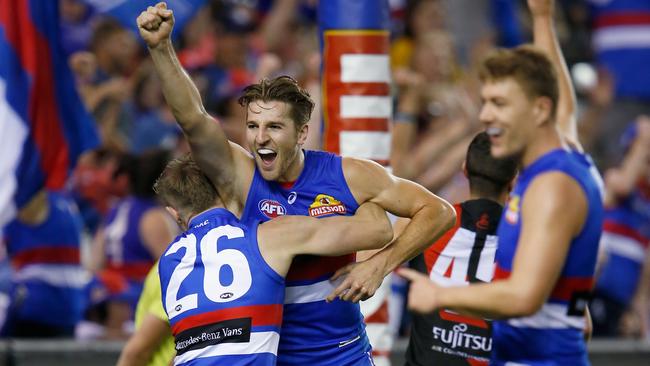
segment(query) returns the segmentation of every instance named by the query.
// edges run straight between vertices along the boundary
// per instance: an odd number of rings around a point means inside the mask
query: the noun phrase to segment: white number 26
[[[203,289],[206,296],[209,300],[219,303],[233,301],[247,293],[252,284],[252,277],[248,262],[243,252],[233,249],[226,249],[218,252],[217,243],[220,238],[225,237],[232,239],[244,237],[244,231],[240,228],[228,225],[224,225],[210,230],[200,241],[200,251],[204,267]],[[196,249],[196,236],[192,233],[173,244],[164,255],[167,256],[175,253],[182,248],[187,249],[181,260],[172,273],[165,295],[165,305],[170,319],[184,312],[198,307],[198,293],[189,294],[178,299],[178,294],[181,283],[187,278],[194,268],[197,254]],[[232,273],[232,282],[227,286],[223,286],[219,277],[219,273],[222,266],[230,266]]]

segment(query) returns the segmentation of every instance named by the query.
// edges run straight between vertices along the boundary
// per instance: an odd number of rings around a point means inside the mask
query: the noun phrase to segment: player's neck
[[[281,183],[295,182],[303,171],[304,167],[305,157],[304,152],[301,148],[296,154],[295,157],[283,174],[276,180]]]
[[[186,222],[186,226],[185,230],[190,227],[190,224],[194,218],[195,218],[210,210],[217,208],[226,208],[222,205],[215,205],[207,209],[197,213],[194,213],[190,214]]]
[[[529,141],[523,153],[521,162],[524,169],[544,155],[551,151],[562,147],[562,141],[557,130],[552,126],[547,126],[538,129],[534,135],[536,136]]]

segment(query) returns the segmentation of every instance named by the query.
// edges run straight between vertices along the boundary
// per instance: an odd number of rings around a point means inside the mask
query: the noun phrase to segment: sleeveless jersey
[[[159,261],[159,271],[163,305],[170,321],[176,349],[175,365],[230,365],[234,366],[251,365],[275,365],[282,314],[284,280],[264,260],[259,250],[257,239],[257,223],[244,225],[230,212],[221,208],[213,208],[193,218],[189,225],[190,229],[178,237],[169,247]]]
[[[526,364],[565,365],[588,365],[585,343],[583,339],[583,329],[585,325],[584,314],[593,284],[593,278],[603,220],[602,193],[602,181],[589,157],[576,152],[557,149],[544,155],[520,172],[516,185],[511,194],[498,228],[499,246],[496,257],[497,266],[494,279],[500,279],[509,277],[521,230],[521,203],[529,185],[538,175],[549,172],[562,172],[577,182],[585,193],[588,206],[587,218],[580,234],[572,239],[563,268],[550,296],[539,311],[532,316],[501,321],[495,321],[493,325],[493,361],[498,364],[508,361]]]
[[[497,243],[496,231],[502,212],[502,206],[495,202],[487,199],[476,199],[454,205],[457,215],[456,225],[422,253],[411,261],[411,267],[428,275],[433,282],[442,286],[465,286],[471,283],[492,281]],[[492,343],[491,336],[491,321],[478,318],[463,316],[447,310],[441,310],[435,313],[427,315],[413,314],[411,334],[406,354],[407,365],[419,366],[432,365],[488,365]]]
[[[368,364],[370,347],[365,332],[365,328],[358,304],[338,300],[328,303],[324,299],[336,286],[328,281],[335,271],[347,264],[355,261],[355,254],[336,257],[300,256],[295,258],[286,279],[286,291],[284,313],[278,360],[279,365],[329,365]],[[358,205],[348,187],[343,174],[341,157],[327,152],[305,151],[304,169],[291,188],[276,182],[265,181],[256,168],[243,214],[242,220],[268,220],[284,214],[323,217],[334,215],[353,215]]]
[[[637,289],[650,241],[650,185],[646,182],[641,182],[630,196],[621,201],[617,206],[609,208],[605,211],[605,218],[601,240],[601,248],[606,254],[606,259],[600,271],[596,286],[598,292],[624,305],[629,305]]]
[[[83,288],[90,277],[80,266],[80,242],[81,224],[79,214],[71,200],[63,194],[55,192],[48,192],[47,197],[49,208],[48,218],[42,223],[37,225],[27,225],[15,220],[5,228],[7,251],[14,270],[13,280],[12,306],[9,317],[17,320],[32,321],[53,326],[66,327],[74,326],[80,319],[83,305]]]
[[[153,199],[145,199],[132,196],[120,201],[108,214],[104,231],[105,235],[106,270],[118,273],[131,281],[142,283],[153,264],[154,260],[142,241],[139,232],[139,226],[143,215],[149,210],[157,206]]]

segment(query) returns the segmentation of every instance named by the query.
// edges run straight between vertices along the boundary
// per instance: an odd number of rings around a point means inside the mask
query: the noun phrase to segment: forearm
[[[412,179],[417,174],[414,166],[412,160],[408,158],[409,154],[414,146],[417,130],[418,95],[408,90],[403,93],[398,105],[398,110],[394,117],[394,123],[392,131],[391,164],[393,167],[393,173],[397,176],[407,179]]]
[[[183,130],[191,138],[192,133],[201,133],[195,128],[200,126],[200,120],[207,114],[203,106],[200,94],[189,76],[182,67],[176,55],[170,40],[160,42],[162,43],[156,47],[149,49],[151,55],[157,72],[160,77],[164,96],[179,124]]]
[[[646,170],[647,162],[650,157],[650,149],[644,141],[635,141],[630,152],[626,157],[620,170],[621,176],[623,179],[621,192],[616,192],[619,194],[629,194],[633,191],[639,180],[642,177]]]
[[[559,98],[557,108],[557,123],[562,134],[573,142],[578,143],[578,138],[575,116],[576,108],[576,98],[569,72],[562,54],[560,46],[558,42],[554,25],[552,15],[533,15],[533,22],[534,44],[546,52],[555,67],[557,73],[559,85]]]
[[[417,255],[451,228],[454,224],[456,217],[453,207],[445,201],[439,198],[437,202],[423,206],[413,217],[400,236],[390,244],[374,255],[371,259],[377,261],[383,267],[384,277],[390,273],[401,264],[409,260]]]
[[[486,284],[476,284],[465,287],[459,287],[437,288],[436,296],[437,300],[436,306],[439,308],[449,309],[467,315],[495,319],[525,316],[531,313],[533,309],[527,305],[527,301],[521,296],[522,291],[517,291],[508,280],[504,280]]]
[[[132,366],[145,365],[149,360],[151,356],[151,351],[146,349],[138,350],[130,346],[131,342],[128,342],[122,352],[116,366]]]

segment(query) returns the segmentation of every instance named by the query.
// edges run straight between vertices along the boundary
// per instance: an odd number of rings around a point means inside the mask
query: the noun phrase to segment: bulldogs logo
[[[516,195],[512,195],[507,205],[507,210],[505,214],[505,218],[507,222],[513,225],[517,224],[519,216],[520,207],[519,206],[520,200],[520,196]]]

